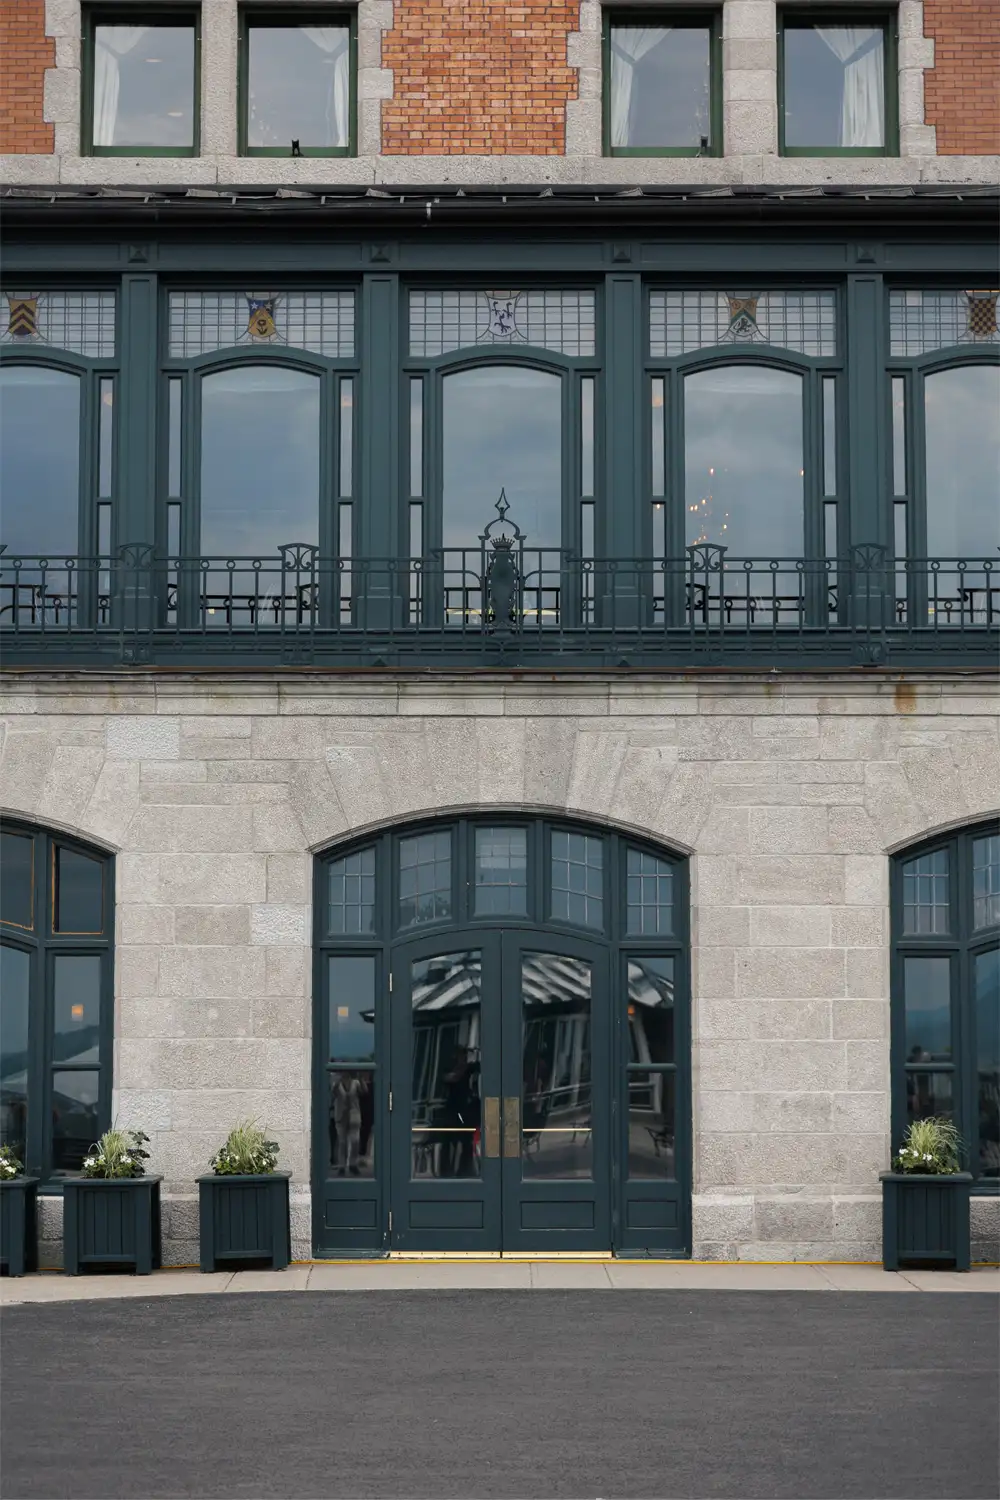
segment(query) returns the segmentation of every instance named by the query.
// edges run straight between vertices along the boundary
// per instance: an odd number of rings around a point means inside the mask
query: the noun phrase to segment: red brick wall
[[[579,28],[579,0],[395,0],[393,29],[383,35],[382,66],[394,69],[394,97],[382,105],[382,149],[385,154],[562,154],[565,148],[565,104],[576,96],[577,73],[566,64],[566,34]]]
[[[45,69],[55,65],[55,42],[45,36],[45,0],[0,0],[0,152],[50,154],[54,151],[54,126],[43,121],[43,90]]]
[[[935,42],[935,67],[925,73],[925,121],[936,127],[938,155],[975,155],[1000,153],[1000,0],[924,0],[924,34]]]

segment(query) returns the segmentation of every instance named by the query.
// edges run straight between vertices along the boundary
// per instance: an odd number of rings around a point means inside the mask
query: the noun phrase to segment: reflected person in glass
[[[335,1136],[337,1175],[343,1177],[348,1170],[351,1176],[360,1176],[358,1164],[362,1112],[361,1107],[362,1084],[357,1072],[347,1072],[337,1075],[332,1091],[331,1106]]]

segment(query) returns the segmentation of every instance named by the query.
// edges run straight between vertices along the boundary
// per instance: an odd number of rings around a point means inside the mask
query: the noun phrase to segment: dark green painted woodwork
[[[970,1230],[970,1205],[971,1175],[966,1173],[938,1177],[906,1174],[882,1173],[883,1212],[882,1219],[884,1270],[897,1271],[904,1266],[923,1268],[938,1266],[959,1271],[969,1271],[971,1263]]]
[[[225,1268],[239,1269],[241,1262],[267,1260],[272,1270],[283,1270],[291,1259],[290,1243],[289,1172],[279,1171],[261,1175],[205,1175],[198,1178],[199,1202],[200,1269],[204,1274]]]
[[[107,1180],[103,1179],[67,1178],[63,1186],[63,1226],[64,1272],[68,1275],[80,1275],[88,1267],[131,1269],[144,1276],[161,1267],[161,1230],[160,1175],[139,1178]]]
[[[38,1269],[37,1190],[38,1180],[29,1176],[0,1182],[0,1267],[12,1278]]]

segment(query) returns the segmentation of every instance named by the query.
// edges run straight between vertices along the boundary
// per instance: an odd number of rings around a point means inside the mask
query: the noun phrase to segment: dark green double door
[[[394,950],[391,1031],[391,1249],[399,1251],[605,1251],[611,1248],[611,1035],[606,951],[599,946],[552,934],[477,928],[400,946]]]

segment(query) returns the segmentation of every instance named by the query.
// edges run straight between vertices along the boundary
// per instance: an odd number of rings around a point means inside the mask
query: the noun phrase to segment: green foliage
[[[901,1173],[929,1175],[945,1175],[960,1171],[962,1140],[954,1122],[944,1117],[935,1116],[912,1122],[905,1134],[903,1144],[893,1162],[894,1170]]]
[[[113,1125],[90,1149],[83,1162],[82,1175],[87,1178],[116,1179],[141,1177],[145,1175],[145,1162],[149,1157],[149,1153],[145,1148],[149,1140],[146,1134],[137,1130],[125,1130]]]
[[[231,1130],[225,1142],[211,1160],[210,1166],[217,1175],[264,1175],[275,1172],[279,1150],[278,1143],[267,1139],[264,1131],[252,1118],[237,1123]]]
[[[0,1180],[9,1180],[22,1175],[24,1170],[22,1161],[15,1155],[12,1147],[5,1144],[0,1146]]]

